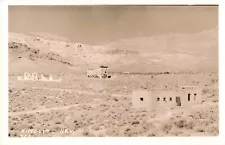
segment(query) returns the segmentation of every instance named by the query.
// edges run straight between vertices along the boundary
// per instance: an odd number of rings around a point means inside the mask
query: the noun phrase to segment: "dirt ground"
[[[127,7],[75,6],[45,7],[9,6],[8,63],[8,78],[9,82],[8,99],[8,124],[9,137],[50,137],[89,136],[94,137],[117,136],[149,136],[219,136],[218,91],[218,53],[218,6],[155,6]],[[181,107],[170,108],[163,111],[147,111],[143,109],[133,109],[132,104],[132,92],[141,89],[145,90],[160,89],[175,90],[182,86],[196,86],[201,88],[202,101],[187,108]],[[57,78],[61,78],[62,82],[24,81],[18,81],[17,77],[25,73],[51,74]],[[86,72],[90,69],[97,69],[100,65],[109,66],[108,71],[112,78],[108,79],[96,79],[87,77]]]
[[[95,136],[99,137],[110,136],[216,136],[219,134],[218,117],[218,77],[217,73],[200,73],[198,74],[187,74],[135,75],[117,75],[115,79],[110,80],[88,79],[81,75],[79,76],[74,75],[73,78],[62,76],[63,81],[59,83],[49,82],[41,82],[17,81],[14,76],[9,77],[9,137],[27,137],[32,136],[36,137],[45,136]],[[196,85],[202,88],[203,101],[199,105],[194,105],[190,108],[186,109],[179,107],[159,113],[157,112],[150,112],[143,110],[132,109],[131,98],[132,90],[140,88],[148,90],[155,88],[164,88],[166,83],[168,89],[173,89],[180,85]]]

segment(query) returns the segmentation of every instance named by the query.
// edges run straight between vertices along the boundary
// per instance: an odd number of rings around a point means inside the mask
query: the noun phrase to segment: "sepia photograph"
[[[12,6],[8,5],[8,137],[99,137],[170,137],[219,136],[219,91],[218,30],[218,5],[42,5]]]

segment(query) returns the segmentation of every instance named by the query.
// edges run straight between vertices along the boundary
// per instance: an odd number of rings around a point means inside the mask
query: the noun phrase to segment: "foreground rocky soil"
[[[9,137],[56,136],[145,136],[215,136],[219,134],[218,113],[218,75],[215,73],[200,73],[198,74],[182,74],[172,75],[168,74],[152,75],[116,75],[114,80],[104,80],[86,79],[86,76],[80,75],[81,76],[74,75],[73,79],[67,75],[61,76],[63,81],[59,83],[41,82],[28,82],[16,81],[12,74],[9,78]],[[144,110],[138,110],[132,109],[131,100],[131,91],[140,88],[148,90],[155,88],[161,88],[166,87],[172,90],[177,87],[183,85],[193,85],[202,87],[203,101],[199,104],[194,105],[190,108],[186,109],[179,107],[162,112],[148,112]]]
[[[9,61],[9,137],[54,136],[214,136],[219,134],[218,115],[218,28],[214,28],[194,34],[175,34],[161,35],[149,37],[141,37],[117,40],[107,45],[101,46],[94,46],[77,43],[73,43],[69,40],[51,36],[31,34],[9,33],[8,43]],[[200,104],[196,104],[187,109],[180,107],[166,110],[162,112],[149,112],[145,110],[132,109],[131,98],[132,91],[139,89],[149,90],[156,89],[162,89],[173,90],[183,86],[193,86],[201,87],[203,99]],[[23,75],[24,72],[33,72],[49,74],[62,78],[62,82],[45,82],[17,81],[17,75]],[[92,68],[96,69],[103,64],[109,66],[109,72],[112,77],[110,80],[103,80],[87,78],[85,74],[88,69]],[[131,74],[123,74],[128,71]]]

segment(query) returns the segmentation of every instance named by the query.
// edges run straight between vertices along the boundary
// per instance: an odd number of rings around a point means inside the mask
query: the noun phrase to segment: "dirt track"
[[[68,109],[72,107],[76,107],[84,104],[73,104],[73,105],[64,106],[56,107],[47,108],[43,109],[31,110],[16,112],[9,112],[9,114],[7,115],[14,116],[24,114],[42,113],[51,111],[64,110]],[[72,92],[76,92],[82,94],[95,95],[96,93],[89,92],[85,91],[81,91],[69,89],[65,89],[49,88],[33,87],[31,88],[34,89],[48,90],[53,91],[55,90],[60,91],[64,91],[72,93]],[[128,95],[116,94],[110,94],[110,96],[114,97],[118,97],[125,96],[129,97]],[[102,97],[103,96],[108,94],[105,94],[101,93]],[[90,104],[84,103],[86,104],[84,105],[88,105]]]
[[[218,99],[217,82],[210,79],[217,78],[213,76],[209,79],[208,74],[201,77],[193,75],[186,79],[193,83],[191,79],[199,82],[200,87],[202,87],[204,91],[204,103],[194,106],[189,110],[178,108],[164,112],[147,112],[143,110],[136,110],[131,108],[131,90],[137,88],[138,82],[145,80],[144,76],[140,76],[136,83],[131,81],[126,84],[120,82],[120,79],[112,81],[105,81],[101,84],[108,88],[108,92],[101,92],[104,87],[101,89],[97,89],[94,91],[86,85],[86,89],[77,87],[88,83],[88,80],[74,83],[71,84],[64,81],[64,84],[58,83],[45,83],[46,87],[40,87],[39,84],[30,84],[26,83],[13,85],[14,81],[10,81],[10,90],[9,94],[10,106],[9,118],[10,122],[9,128],[10,136],[20,136],[19,130],[32,128],[35,129],[48,129],[53,131],[49,134],[45,134],[45,136],[176,136],[197,135],[218,135]],[[169,82],[173,84],[175,82],[174,78],[168,79],[169,76],[165,76],[155,77],[151,83],[164,82]],[[74,133],[64,134],[59,131],[64,128],[65,129],[73,129]],[[89,87],[95,86],[96,80],[90,80],[89,83],[93,82],[94,84]],[[40,134],[29,134],[32,136],[44,136]],[[147,89],[151,89],[151,85],[147,85]],[[211,125],[205,128],[205,125],[210,123]],[[156,88],[159,88],[160,84],[156,84]],[[15,88],[15,86],[22,86],[21,88]],[[16,98],[21,99],[18,102]],[[70,85],[69,89],[65,89]],[[151,127],[151,131],[147,129]],[[29,122],[24,124],[23,122]]]
[[[65,6],[59,7],[55,6],[45,7],[9,6],[9,36],[8,40],[9,64],[8,121],[9,137],[16,137],[21,136],[21,130],[50,130],[45,134],[28,133],[24,134],[32,137],[97,136],[124,136],[128,137],[145,136],[219,136],[218,91],[218,6],[123,6],[119,7],[115,6]],[[132,92],[140,89],[148,91],[155,89],[174,91],[184,86],[196,86],[202,89],[201,94],[201,101],[189,107],[178,106],[166,108],[162,105],[158,111],[148,111],[144,109],[133,109],[131,96]],[[50,74],[57,78],[62,78],[61,82],[18,81],[16,77],[24,72]],[[108,70],[113,79],[107,80],[91,79],[86,76],[87,69],[95,69],[104,64],[110,66]],[[69,129],[74,131],[68,133],[62,132],[63,129]],[[158,97],[171,97],[164,94]],[[123,73],[130,72],[129,76]]]

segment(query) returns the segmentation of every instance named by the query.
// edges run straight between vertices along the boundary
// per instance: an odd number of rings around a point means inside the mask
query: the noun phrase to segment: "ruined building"
[[[25,72],[23,77],[21,76],[17,76],[17,80],[22,81],[22,80],[29,81],[48,81],[55,82],[59,82],[61,81],[61,77],[60,79],[53,79],[51,74],[49,75],[40,74],[36,73],[29,73]]]
[[[39,78],[37,73],[29,73],[25,72],[24,75],[24,80],[29,80],[36,81],[40,79],[41,78]]]
[[[101,65],[100,68],[96,69],[91,69],[87,70],[87,76],[90,78],[111,78],[111,76],[109,76],[107,70],[108,66],[105,66]]]
[[[143,90],[133,91],[132,96],[132,107],[138,109],[142,108],[147,110],[150,111],[154,111],[166,109],[168,108],[181,107],[185,108],[190,106],[201,102],[201,90],[198,88],[183,88],[176,90],[172,91],[168,90],[157,90],[147,91]]]

